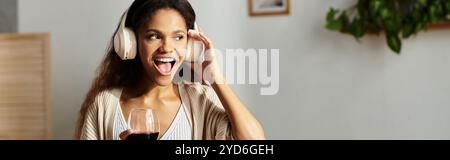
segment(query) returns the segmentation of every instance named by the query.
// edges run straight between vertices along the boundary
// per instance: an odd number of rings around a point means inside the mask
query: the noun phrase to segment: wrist
[[[226,79],[223,75],[219,73],[220,74],[217,74],[213,75],[213,78],[211,84],[227,84],[227,80]]]

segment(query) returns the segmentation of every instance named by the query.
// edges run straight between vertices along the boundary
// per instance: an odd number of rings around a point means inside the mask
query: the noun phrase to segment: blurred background
[[[268,139],[450,139],[450,28],[431,30],[403,41],[402,53],[398,55],[392,52],[386,44],[384,36],[366,36],[358,43],[352,36],[330,31],[325,28],[326,21],[325,17],[330,7],[348,8],[357,2],[356,0],[291,0],[290,14],[273,16],[249,16],[248,0],[190,0],[197,14],[197,22],[214,41],[218,49],[280,49],[279,91],[276,95],[260,96],[260,85],[233,85],[234,90],[261,122],[265,130]],[[72,139],[79,110],[99,64],[105,54],[105,50],[122,14],[133,0],[38,0],[0,0],[0,32],[37,33],[49,33],[51,41],[51,104],[50,125],[51,139]],[[2,92],[3,96],[10,94]]]

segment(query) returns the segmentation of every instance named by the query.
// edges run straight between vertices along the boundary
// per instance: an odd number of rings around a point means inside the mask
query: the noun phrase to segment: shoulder
[[[185,92],[181,94],[195,102],[207,104],[221,107],[222,106],[220,101],[216,93],[212,87],[208,85],[200,84],[202,83],[187,83],[179,84],[180,90],[182,91],[184,90]]]
[[[215,95],[215,93],[213,89],[210,86],[201,84],[201,83],[196,82],[194,83],[183,83],[178,85],[180,88],[180,90],[184,90],[190,97],[193,96],[197,96],[201,97],[206,96]]]
[[[98,107],[98,109],[104,108],[108,108],[106,107],[109,106],[117,104],[119,102],[122,90],[123,89],[117,88],[113,89],[105,90],[99,93],[95,98],[94,105]]]

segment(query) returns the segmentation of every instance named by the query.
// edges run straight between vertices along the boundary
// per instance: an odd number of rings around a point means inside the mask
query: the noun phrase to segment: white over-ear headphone
[[[205,51],[205,46],[204,46],[203,42],[192,39],[193,38],[188,38],[188,42],[187,51],[185,59],[187,61],[195,62],[197,61],[201,61],[202,58],[204,58],[202,53]],[[195,29],[191,30],[197,34],[199,33],[199,29],[197,23],[194,23],[194,28]]]
[[[128,60],[133,59],[136,57],[137,49],[136,36],[133,30],[129,28],[126,27],[125,24],[127,17],[128,13],[128,9],[124,14],[122,18],[118,29],[114,37],[114,47],[115,51],[119,56],[122,60]]]

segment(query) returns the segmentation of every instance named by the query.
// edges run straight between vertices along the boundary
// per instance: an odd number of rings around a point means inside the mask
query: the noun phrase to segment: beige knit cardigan
[[[188,118],[193,130],[192,139],[195,140],[220,140],[233,139],[231,128],[231,124],[227,114],[224,109],[222,104],[214,91],[211,87],[197,83],[191,84],[182,83],[178,85],[179,92],[183,103],[186,107],[189,115]],[[93,105],[89,108],[81,131],[81,135],[80,139],[87,140],[113,140],[113,134],[115,115],[122,91],[122,89],[113,89],[102,92],[97,96]]]

